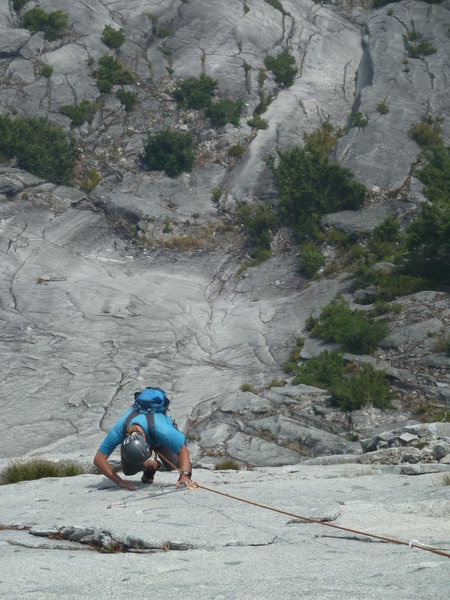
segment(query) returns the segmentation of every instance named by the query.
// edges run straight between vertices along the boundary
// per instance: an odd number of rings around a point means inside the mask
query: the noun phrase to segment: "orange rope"
[[[203,485],[191,479],[192,487],[203,489],[210,492],[232,499],[254,506],[275,512],[302,520],[306,522],[321,525],[362,536],[375,539],[394,544],[407,546],[411,548],[416,548],[446,557],[450,559],[450,552],[414,541],[409,542],[375,534],[369,533],[354,529],[345,527],[330,523],[307,517],[279,509],[217,490]],[[168,464],[181,473],[180,469],[166,458],[158,451],[155,451],[161,458],[165,460]]]

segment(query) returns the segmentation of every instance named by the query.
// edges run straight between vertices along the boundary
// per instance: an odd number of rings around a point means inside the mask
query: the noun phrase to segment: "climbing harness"
[[[198,488],[213,493],[254,506],[274,512],[292,517],[306,522],[320,525],[343,531],[393,544],[406,546],[412,549],[416,548],[449,558],[450,558],[450,552],[445,550],[421,543],[415,539],[409,542],[366,532],[307,517],[286,511],[227,493],[211,488],[189,478],[192,484],[187,487],[191,490]],[[179,469],[158,451],[154,451],[174,469],[181,473],[181,469]]]

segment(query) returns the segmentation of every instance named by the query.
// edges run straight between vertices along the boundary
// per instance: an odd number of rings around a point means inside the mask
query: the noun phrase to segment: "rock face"
[[[432,474],[409,478],[388,467],[342,465],[325,467],[303,465],[235,473],[196,470],[193,477],[206,487],[286,511],[289,516],[239,502],[200,488],[195,491],[175,491],[173,474],[161,472],[152,487],[144,487],[139,481],[137,492],[126,492],[95,475],[20,483],[2,487],[0,507],[0,544],[2,551],[2,594],[15,599],[30,595],[37,600],[86,598],[115,599],[147,589],[148,593],[175,600],[182,593],[189,598],[253,598],[267,600],[277,595],[292,599],[302,596],[319,600],[332,596],[338,600],[348,599],[350,584],[353,596],[376,600],[397,590],[400,598],[443,600],[447,599],[448,559],[422,550],[407,548],[410,540],[448,550],[450,537],[448,487],[436,485],[443,477]],[[328,527],[329,525],[350,528],[403,541],[406,545],[396,545]],[[294,514],[323,523],[315,524],[296,519]]]
[[[230,218],[236,203],[275,197],[267,156],[303,142],[303,135],[326,121],[345,129],[334,155],[364,183],[378,188],[372,203],[358,211],[327,215],[323,221],[350,232],[369,231],[390,212],[407,220],[423,199],[418,183],[408,177],[420,149],[408,136],[408,128],[427,111],[443,117],[442,134],[448,144],[448,15],[449,3],[398,2],[378,10],[353,9],[352,15],[331,5],[283,0],[282,9],[262,0],[118,1],[92,0],[88,3],[40,0],[15,11],[12,2],[0,6],[0,114],[43,115],[75,136],[84,166],[96,169],[103,180],[91,191],[55,185],[21,170],[13,160],[0,166],[0,321],[1,390],[6,405],[0,427],[0,458],[5,459],[37,453],[89,458],[109,426],[128,407],[134,390],[151,383],[164,387],[172,398],[173,415],[192,437],[192,453],[198,463],[212,464],[224,456],[253,465],[289,464],[323,455],[360,456],[360,444],[344,437],[351,430],[366,440],[411,416],[401,411],[365,411],[351,416],[331,410],[325,391],[295,386],[275,387],[270,381],[287,378],[281,368],[297,337],[304,335],[305,320],[340,291],[349,292],[345,277],[307,282],[298,275],[296,249],[280,242],[267,262],[242,271],[242,233]],[[384,367],[398,387],[446,407],[450,398],[449,359],[434,344],[450,322],[448,295],[426,292],[402,301],[407,309],[393,320],[391,333],[377,356],[360,358]],[[192,132],[198,147],[193,171],[171,179],[161,172],[144,172],[140,158],[146,134],[165,126]],[[218,81],[217,97],[243,101],[240,125],[213,129],[201,111],[179,110],[171,95],[178,80],[204,73]],[[128,113],[114,94],[101,94],[92,75],[101,55],[114,56],[136,75],[136,83],[125,88],[136,93],[136,108]],[[38,5],[46,11],[62,10],[68,14],[69,26],[60,39],[51,42],[22,28],[23,13]],[[296,62],[297,72],[292,86],[282,88],[264,64],[266,54],[275,55],[288,48]],[[86,100],[99,103],[92,122],[76,127],[58,109]],[[412,29],[434,43],[435,54],[405,61],[405,38]],[[125,43],[114,51],[100,41],[105,25],[123,29]],[[253,129],[246,123],[263,97],[267,103],[267,129]],[[347,126],[353,110],[369,120],[366,127]],[[242,146],[241,157],[229,155],[231,146]],[[384,101],[389,110],[382,115],[376,107]],[[211,201],[215,189],[222,191],[218,203]],[[44,65],[53,67],[49,78],[42,75]],[[255,392],[239,392],[248,383]]]

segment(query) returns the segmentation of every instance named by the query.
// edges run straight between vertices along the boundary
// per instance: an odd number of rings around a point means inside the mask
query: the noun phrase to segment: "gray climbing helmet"
[[[151,452],[150,448],[143,436],[136,434],[125,436],[121,446],[121,455],[123,460],[130,464],[141,464],[147,460],[150,456]]]

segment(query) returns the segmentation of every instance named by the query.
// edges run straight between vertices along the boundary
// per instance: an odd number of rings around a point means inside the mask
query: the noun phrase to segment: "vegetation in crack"
[[[74,138],[66,135],[61,128],[50,123],[45,117],[23,117],[19,116],[12,118],[8,115],[0,116],[0,154],[5,158],[16,158],[20,166],[35,175],[56,184],[70,184],[73,178],[76,161],[79,155],[79,151]]]
[[[193,149],[193,140],[191,136],[188,132],[177,131],[170,128],[166,128],[148,136],[144,146],[144,151],[141,157],[143,165],[150,170],[164,170],[169,177],[174,177],[182,172],[191,170],[195,159]]]
[[[109,25],[106,25],[103,30],[101,40],[104,44],[111,48],[115,49],[121,46],[125,41],[125,36],[122,29],[117,30]]]
[[[198,110],[206,108],[212,103],[212,97],[217,86],[217,82],[208,76],[203,74],[198,78],[189,78],[179,81],[173,95],[173,96],[180,108],[190,108]]]
[[[46,459],[38,458],[26,461],[11,461],[9,465],[4,469],[0,475],[0,484],[9,484],[16,483],[23,481],[33,480],[50,477],[70,477],[82,474],[86,472],[81,465],[73,461],[54,462]]]
[[[284,15],[289,15],[289,14],[284,8],[280,0],[266,0],[264,1],[275,9],[279,11]]]
[[[281,222],[292,226],[299,241],[314,238],[318,232],[320,215],[345,209],[355,209],[362,205],[366,191],[365,186],[355,180],[350,170],[329,161],[328,154],[340,133],[327,122],[320,130],[306,135],[303,149],[297,146],[284,152],[278,150],[278,161],[272,160],[271,165],[279,192],[278,214]]]
[[[59,112],[67,116],[71,119],[72,125],[77,126],[81,126],[85,122],[92,123],[92,121],[98,108],[98,104],[95,102],[91,102],[87,100],[82,100],[79,104],[71,105],[66,105],[60,108]]]
[[[128,91],[122,88],[116,92],[116,96],[124,107],[126,112],[131,112],[135,105],[137,100],[137,96],[135,92]]]
[[[440,132],[441,120],[428,115],[422,117],[421,121],[412,125],[409,131],[410,136],[423,149],[413,172],[424,185],[424,192],[428,201],[421,204],[420,211],[410,224],[402,231],[399,222],[391,215],[384,222],[373,230],[359,256],[350,267],[354,277],[355,288],[374,287],[373,298],[391,300],[398,296],[410,294],[423,289],[446,289],[450,284],[450,148],[444,145]],[[379,263],[387,263],[386,268],[376,268]]]
[[[359,354],[366,354],[373,351],[389,332],[389,328],[386,320],[375,317],[367,311],[357,309],[352,311],[348,302],[342,295],[338,294],[322,309],[318,318],[310,317],[306,324],[311,336],[316,337],[326,342],[333,342],[338,344],[340,350]]]
[[[294,372],[293,385],[301,383],[329,390],[332,404],[344,411],[350,411],[359,409],[368,404],[378,408],[392,408],[391,402],[395,396],[391,390],[385,372],[376,370],[369,364],[358,364],[351,362],[346,364],[343,355],[338,352],[329,352],[325,350],[320,354],[299,365]]]
[[[188,78],[179,82],[173,94],[173,96],[180,108],[190,108],[198,110],[204,109],[205,115],[210,121],[213,127],[219,128],[228,123],[238,126],[243,104],[241,100],[234,100],[224,99],[213,101],[214,91],[218,85],[216,81],[206,75],[202,74],[199,78]]]
[[[267,55],[264,60],[265,67],[274,73],[273,74],[277,84],[283,87],[290,87],[293,83],[298,70],[295,64],[295,58],[290,54],[288,50],[285,50],[275,56]]]
[[[33,33],[40,31],[44,32],[44,38],[49,41],[53,41],[61,37],[68,24],[68,15],[60,10],[48,13],[39,8],[34,8],[24,13],[22,20],[22,26]]]
[[[236,212],[236,216],[247,232],[250,256],[255,259],[264,259],[271,255],[270,246],[271,235],[282,225],[290,227],[300,245],[299,252],[299,271],[307,277],[312,277],[324,263],[318,244],[324,237],[320,227],[320,219],[323,214],[340,210],[357,208],[362,205],[366,192],[365,186],[355,180],[349,170],[329,161],[328,157],[342,131],[334,127],[329,123],[324,123],[321,128],[304,136],[305,144],[303,148],[295,147],[284,152],[278,151],[276,159],[270,156],[269,160],[279,192],[278,202],[272,204],[265,202],[261,204],[243,205]]]
[[[103,55],[98,62],[98,68],[93,72],[98,88],[101,92],[108,93],[111,91],[113,85],[122,84],[131,84],[135,82],[135,78],[133,74],[121,64],[118,60],[113,57],[108,55]]]

